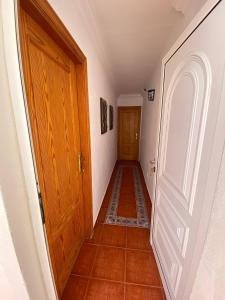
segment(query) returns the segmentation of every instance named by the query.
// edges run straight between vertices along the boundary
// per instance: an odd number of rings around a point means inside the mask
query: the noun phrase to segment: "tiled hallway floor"
[[[99,214],[92,238],[84,242],[63,295],[63,300],[128,300],[162,300],[164,299],[162,286],[152,249],[149,244],[149,229],[112,225],[104,224],[105,216],[109,201],[115,174],[114,172]],[[150,201],[143,179],[142,186],[145,196],[147,208],[150,216]]]

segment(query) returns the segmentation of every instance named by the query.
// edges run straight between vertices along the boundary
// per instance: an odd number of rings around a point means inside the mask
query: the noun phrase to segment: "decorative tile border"
[[[128,167],[128,166],[119,166],[116,174],[113,188],[111,197],[107,211],[105,222],[107,224],[123,225],[124,226],[136,227],[149,228],[150,224],[149,221],[142,188],[140,174],[138,168],[135,166],[129,166],[129,168],[133,168],[133,173],[135,193],[136,204],[137,214],[137,218],[131,218],[121,217],[117,215],[117,213],[119,202],[120,193],[122,177],[124,168]]]

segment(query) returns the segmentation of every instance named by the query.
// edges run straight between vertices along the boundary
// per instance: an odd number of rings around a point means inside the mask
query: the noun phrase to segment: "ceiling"
[[[143,88],[148,88],[151,75],[159,60],[169,47],[172,41],[177,37],[199,8],[206,0],[89,0],[89,4],[95,19],[97,27],[102,39],[106,55],[114,77],[118,93],[121,94],[129,94],[142,92]],[[191,14],[190,11],[190,3],[191,5]]]

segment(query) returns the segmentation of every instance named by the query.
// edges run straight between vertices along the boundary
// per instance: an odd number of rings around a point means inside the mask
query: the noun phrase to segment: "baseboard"
[[[98,211],[97,217],[93,224],[93,230],[94,228],[94,227],[97,221],[100,210],[102,206],[104,200],[108,191],[110,184],[113,179],[113,175],[114,176],[118,161],[119,160],[116,160],[113,168],[112,169],[111,175],[109,177],[108,183],[107,183],[104,194],[103,195],[99,210]],[[92,234],[93,236],[93,231]]]

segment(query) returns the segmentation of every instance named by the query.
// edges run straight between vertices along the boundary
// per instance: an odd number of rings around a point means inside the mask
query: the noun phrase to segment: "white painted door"
[[[166,64],[159,153],[155,209],[153,226],[153,246],[161,266],[171,299],[190,299],[186,287],[194,277],[205,236],[210,209],[213,199],[212,195],[216,185],[216,177],[212,170],[213,160],[217,159],[213,154],[213,148],[215,141],[215,133],[220,104],[225,99],[221,99],[221,92],[224,85],[225,47],[225,1],[222,1]]]

